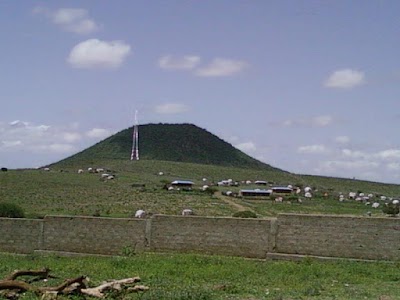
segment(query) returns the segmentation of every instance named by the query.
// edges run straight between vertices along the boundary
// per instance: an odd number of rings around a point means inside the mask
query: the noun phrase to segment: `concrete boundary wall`
[[[27,254],[37,251],[42,252],[119,255],[148,251],[159,252],[167,251],[238,256],[256,258],[302,257],[307,256],[331,258],[344,258],[378,260],[400,260],[400,218],[376,218],[322,215],[282,214],[276,218],[264,219],[249,219],[189,216],[174,216],[156,215],[149,219],[102,218],[71,216],[47,216],[42,220],[0,218],[0,252],[7,252]]]
[[[254,219],[222,218],[215,218],[171,216],[155,216],[152,220],[151,240],[150,247],[151,251],[164,251],[197,252],[211,254],[252,257],[253,258],[265,258],[266,254],[269,250],[270,220]]]

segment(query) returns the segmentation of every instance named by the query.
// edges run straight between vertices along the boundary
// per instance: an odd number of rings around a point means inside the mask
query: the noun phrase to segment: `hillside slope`
[[[191,124],[148,124],[139,126],[139,138],[140,160],[156,160],[180,162],[239,167],[245,168],[279,170],[257,160],[247,155],[208,131]],[[104,160],[116,159],[119,160],[129,160],[132,146],[132,127],[119,132],[108,138],[83,151],[61,161],[55,164],[60,166],[64,165],[89,164]]]

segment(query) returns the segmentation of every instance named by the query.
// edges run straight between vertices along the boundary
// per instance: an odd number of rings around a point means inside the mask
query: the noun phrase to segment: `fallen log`
[[[74,278],[65,280],[63,283],[53,287],[40,287],[21,280],[17,280],[18,277],[25,276],[34,276],[46,279],[53,276],[49,275],[50,270],[46,268],[39,270],[17,270],[12,273],[3,280],[0,280],[0,290],[3,296],[10,299],[12,294],[13,300],[17,297],[19,293],[29,291],[47,298],[49,295],[52,299],[61,293],[67,295],[74,293],[86,295],[99,298],[103,298],[106,296],[106,292],[111,291],[121,292],[125,286],[127,287],[126,292],[134,292],[145,291],[149,289],[147,286],[141,285],[130,286],[140,281],[140,277],[135,277],[108,281],[96,287],[88,287],[86,283],[86,276],[81,276]]]

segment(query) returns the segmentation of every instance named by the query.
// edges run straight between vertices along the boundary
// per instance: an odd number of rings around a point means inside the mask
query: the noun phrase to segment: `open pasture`
[[[393,197],[400,194],[400,186],[394,185],[353,180],[312,176],[302,176],[274,170],[256,170],[184,163],[156,161],[128,161],[110,160],[98,165],[56,165],[51,167],[50,171],[36,170],[12,170],[0,173],[0,201],[14,203],[21,206],[28,217],[41,217],[47,214],[132,217],[137,209],[142,209],[153,214],[180,214],[184,208],[190,208],[199,216],[230,216],[237,211],[246,209],[251,210],[261,217],[273,216],[282,212],[366,215],[369,211],[374,216],[383,216],[381,209],[373,209],[369,206],[353,201],[338,202],[339,191],[346,194],[350,191],[360,191]],[[219,193],[227,190],[238,191],[243,185],[236,187],[217,187],[218,191],[214,196],[200,191],[203,184],[215,184],[222,179],[232,179],[239,182],[247,180],[265,180],[274,185],[293,185],[310,186],[318,190],[312,199],[303,199],[302,204],[295,201],[285,201],[277,203],[271,199],[257,199],[225,197]],[[177,179],[191,179],[195,184],[192,192],[168,191],[162,188],[167,183]],[[87,173],[87,167],[102,167],[115,176],[114,180],[103,180],[100,173]],[[81,175],[77,172],[81,167],[84,171]],[[321,197],[327,191],[329,197]],[[257,186],[251,185],[244,188],[254,188]]]

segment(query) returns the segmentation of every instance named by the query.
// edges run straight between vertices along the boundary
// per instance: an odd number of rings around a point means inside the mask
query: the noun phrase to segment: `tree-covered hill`
[[[208,131],[191,124],[147,124],[139,126],[139,148],[141,160],[156,160],[193,163],[259,169],[266,169],[275,170],[270,165],[263,163],[247,155]],[[121,160],[129,160],[130,158],[132,143],[132,134],[133,128],[128,128],[117,133],[87,149],[63,160],[56,164],[60,166],[64,165],[89,164],[104,160],[114,159]]]

